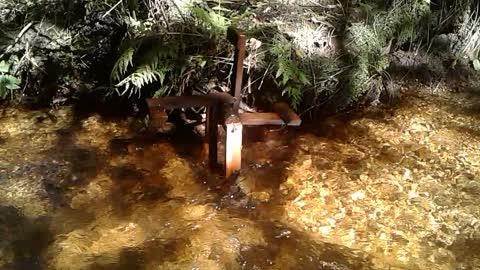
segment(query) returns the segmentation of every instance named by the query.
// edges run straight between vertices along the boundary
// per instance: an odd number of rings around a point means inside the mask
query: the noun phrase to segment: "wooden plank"
[[[248,126],[253,126],[272,125],[284,125],[285,123],[279,116],[278,114],[274,113],[240,113],[239,116],[243,125]]]
[[[216,104],[216,100],[207,96],[200,95],[196,96],[169,96],[157,98],[151,98],[146,100],[150,111],[156,108],[171,109],[186,108],[197,107],[212,106]]]
[[[277,102],[272,105],[272,107],[273,111],[277,113],[282,120],[289,126],[300,126],[301,124],[301,119],[290,107],[286,102]]]
[[[239,118],[236,116],[230,116],[225,123],[225,137],[226,135],[225,144],[225,177],[227,178],[231,176],[237,172],[241,169],[241,161],[242,139],[242,134],[243,128]]]

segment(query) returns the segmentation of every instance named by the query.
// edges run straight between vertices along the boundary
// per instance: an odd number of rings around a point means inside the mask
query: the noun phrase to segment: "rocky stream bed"
[[[461,87],[455,93],[441,83],[429,88],[412,84],[402,87],[407,98],[395,106],[339,115],[306,125],[298,130],[277,129],[249,130],[245,137],[243,173],[235,180],[227,181],[209,172],[202,151],[201,139],[185,131],[168,137],[143,131],[140,121],[132,117],[115,117],[79,111],[72,107],[46,111],[32,111],[8,107],[0,108],[0,269],[392,269],[480,269],[480,91]]]

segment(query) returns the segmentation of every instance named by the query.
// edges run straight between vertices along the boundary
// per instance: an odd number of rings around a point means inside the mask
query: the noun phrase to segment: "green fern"
[[[169,43],[165,43],[160,40],[141,40],[137,41],[135,45],[126,49],[116,62],[112,71],[112,79],[115,84],[116,92],[120,95],[124,95],[128,93],[128,96],[136,95],[141,96],[141,89],[146,86],[156,82],[158,82],[162,85],[169,72],[173,71],[173,61],[179,57],[177,47]]]
[[[302,86],[300,85],[295,84],[291,84],[285,86],[282,92],[282,96],[283,95],[287,94],[291,101],[290,103],[294,110],[297,110],[302,100],[303,96]]]
[[[175,88],[181,91],[196,72],[191,71],[205,68],[207,61],[202,60],[199,64],[194,60],[198,58],[188,57],[193,55],[198,56],[208,53],[210,48],[204,45],[210,42],[212,38],[217,38],[225,35],[228,28],[231,24],[231,20],[221,14],[231,11],[220,7],[215,10],[208,7],[201,7],[197,4],[190,9],[192,18],[184,18],[183,23],[170,23],[167,28],[170,33],[159,33],[161,29],[156,28],[142,29],[136,32],[127,49],[124,50],[116,62],[111,73],[111,79],[116,91],[119,95],[142,96],[142,89],[152,90],[157,87],[156,95],[162,95],[167,94]]]
[[[162,85],[165,79],[166,73],[171,70],[165,67],[159,68],[155,68],[149,65],[144,65],[137,68],[134,72],[129,75],[115,86],[118,88],[124,87],[124,91],[119,95],[123,95],[127,92],[130,92],[129,97],[133,94],[141,95],[140,90],[145,86],[154,82],[160,82]]]
[[[293,60],[294,56],[299,56],[300,53],[295,50],[290,42],[289,42],[282,36],[277,36],[271,46],[270,51],[274,57],[275,60],[276,70],[275,78],[277,82],[282,88],[282,95],[286,95],[290,98],[292,107],[297,109],[302,100],[304,87],[311,84],[306,74]]]
[[[130,66],[133,66],[133,59],[135,51],[135,48],[131,47],[128,47],[122,54],[116,62],[112,70],[112,79],[117,80],[115,81],[120,81],[121,79],[125,74]]]
[[[206,49],[196,40],[192,40],[193,44],[187,44],[188,36],[176,36],[170,37],[166,35],[162,36],[153,35],[146,33],[135,40],[130,42],[132,44],[121,55],[116,62],[112,70],[111,75],[112,80],[119,95],[141,95],[141,89],[148,85],[159,83],[161,88],[167,76],[171,85],[176,80],[184,74],[187,64],[194,65],[191,61],[187,61],[184,54]],[[191,8],[194,18],[204,31],[209,33],[209,37],[204,37],[203,40],[216,36],[225,34],[227,29],[231,21],[212,10],[198,7]],[[167,93],[172,88],[170,87],[168,91],[164,90],[157,91],[156,94]]]
[[[212,10],[203,8],[197,6],[193,6],[191,10],[193,16],[199,23],[202,27],[204,29],[212,36],[221,36],[225,35],[228,28],[231,24],[231,20]]]
[[[153,45],[151,44],[144,49],[142,47],[142,53],[138,57],[138,62],[144,65],[149,65],[153,67],[157,67],[163,65],[167,62],[171,62],[174,59],[179,58],[179,47],[177,44],[169,43],[165,43],[161,41],[157,41]]]
[[[10,64],[6,63],[5,61],[1,61],[0,64],[0,73],[8,73],[10,69]]]

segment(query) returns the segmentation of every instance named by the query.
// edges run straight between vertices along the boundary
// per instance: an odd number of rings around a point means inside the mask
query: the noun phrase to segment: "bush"
[[[0,98],[4,99],[10,95],[13,100],[14,95],[14,91],[20,89],[20,80],[16,77],[9,73],[10,71],[10,64],[6,63],[5,61],[1,61],[0,64]]]
[[[347,30],[347,51],[349,55],[352,67],[349,77],[349,82],[346,86],[341,107],[350,105],[356,102],[368,91],[381,92],[389,84],[383,80],[389,80],[390,76],[386,73],[390,63],[390,54],[392,49],[400,47],[406,43],[410,45],[422,40],[424,34],[422,24],[430,14],[430,9],[429,2],[424,0],[398,0],[393,2],[392,6],[387,10],[376,9],[375,13],[370,16],[375,19],[370,21],[353,23]]]

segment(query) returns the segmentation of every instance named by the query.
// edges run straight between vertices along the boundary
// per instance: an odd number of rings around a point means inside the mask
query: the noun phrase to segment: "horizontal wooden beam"
[[[213,106],[217,101],[205,95],[199,95],[197,96],[169,96],[157,98],[151,98],[146,100],[150,111],[155,108],[162,109],[172,109],[187,108],[196,107]]]
[[[240,113],[239,116],[241,121],[243,125],[248,126],[274,125],[283,125],[286,123],[275,113]]]
[[[240,113],[239,116],[243,125],[247,126],[251,126],[274,125],[280,126],[284,125],[293,126],[297,126],[301,125],[296,121],[293,121],[288,124],[287,124],[282,120],[278,114],[274,113]]]
[[[286,125],[291,126],[300,126],[301,124],[301,119],[290,107],[286,102],[277,102],[272,105],[272,108],[274,112],[278,114],[280,118],[284,121]]]
[[[152,98],[146,99],[147,104],[150,109],[157,107],[163,109],[177,109],[181,108],[202,107],[207,107],[214,106],[217,104],[233,105],[236,99],[227,93],[215,92],[207,95],[185,96],[168,96],[156,98]]]

